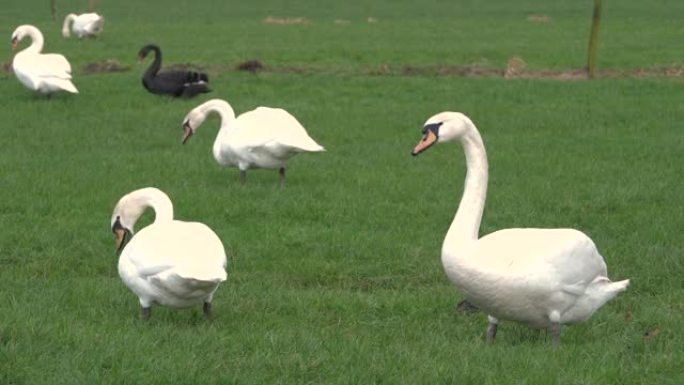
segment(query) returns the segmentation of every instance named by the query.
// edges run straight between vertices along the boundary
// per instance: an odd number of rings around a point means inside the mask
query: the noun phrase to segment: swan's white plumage
[[[627,287],[629,280],[612,283],[607,277],[606,265],[591,239],[582,232],[572,229],[551,229],[521,228],[500,230],[477,239],[486,196],[488,171],[485,149],[476,127],[464,114],[447,112],[435,115],[426,121],[423,140],[414,148],[414,156],[436,143],[460,140],[466,153],[467,173],[463,196],[442,248],[442,260],[447,276],[463,292],[467,299],[488,313],[492,317],[524,323],[532,327],[547,327],[553,324],[568,324],[584,321],[605,303]]]
[[[175,308],[182,308],[204,303],[210,303],[219,284],[227,279],[225,250],[218,236],[208,227],[202,223],[174,220],[171,202],[163,192],[154,188],[145,188],[130,193],[121,198],[112,215],[112,227],[115,228],[118,220],[119,225],[132,233],[134,224],[145,208],[152,207],[156,214],[155,221],[135,234],[122,251],[119,260],[118,268],[121,279],[138,297],[142,308],[149,308],[153,303]]]
[[[96,13],[89,13],[79,14],[79,15],[71,13],[66,16],[63,23],[62,32],[63,37],[67,38],[71,36],[71,30],[79,39],[85,37],[96,37],[103,29],[104,21],[104,17]]]
[[[234,111],[228,103],[219,99],[212,99],[195,108],[189,112],[184,121],[184,126],[189,128],[192,133],[202,124],[211,111],[217,112],[221,117],[220,129],[213,146],[213,155],[217,162],[224,166],[235,166],[244,171],[250,168],[276,168],[285,167],[287,160],[299,152],[315,152],[326,151],[323,147],[310,138],[305,129],[294,116],[280,108],[259,107],[254,110],[243,113],[236,118]]]
[[[45,54],[41,53],[44,40],[42,34],[36,27],[28,25],[23,25],[16,28],[12,35],[12,42],[15,47],[24,37],[29,36],[32,40],[31,45],[15,55],[12,63],[13,71],[20,82],[30,89],[45,94],[47,94],[63,90],[74,93],[78,93],[78,91],[71,81],[71,66],[67,59],[61,54]]]

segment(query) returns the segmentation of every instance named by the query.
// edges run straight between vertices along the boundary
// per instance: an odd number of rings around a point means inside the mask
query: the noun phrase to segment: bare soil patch
[[[256,73],[259,71],[263,71],[265,68],[263,64],[258,60],[248,60],[238,64],[236,67],[238,71],[244,71],[252,73]]]
[[[550,17],[546,15],[539,15],[533,14],[527,16],[527,21],[538,23],[547,23],[551,21]]]
[[[106,73],[125,72],[130,70],[130,66],[123,65],[119,62],[113,59],[109,59],[104,61],[98,62],[94,62],[84,65],[82,69],[84,73],[89,74]]]
[[[262,20],[262,24],[277,24],[282,25],[303,24],[307,24],[308,20],[303,17],[283,18],[269,16]]]

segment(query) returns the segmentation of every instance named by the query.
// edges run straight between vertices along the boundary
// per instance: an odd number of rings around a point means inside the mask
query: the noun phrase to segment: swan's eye
[[[435,136],[439,136],[439,129],[443,122],[439,122],[441,123],[436,123],[428,124],[424,126],[422,132],[424,136],[427,136],[429,132],[432,132]]]

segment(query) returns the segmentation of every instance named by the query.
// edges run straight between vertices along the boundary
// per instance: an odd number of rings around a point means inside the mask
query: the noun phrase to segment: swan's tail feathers
[[[612,289],[615,293],[616,294],[626,290],[629,285],[630,281],[629,279],[628,279],[616,282],[611,282],[610,285]]]
[[[322,152],[326,151],[324,147],[319,144],[310,137],[304,133],[303,134],[299,134],[285,140],[286,142],[285,144],[293,148],[297,151],[304,152]]]
[[[184,85],[181,93],[175,96],[181,96],[186,98],[190,98],[202,93],[207,93],[212,91],[208,86],[209,78],[206,73],[197,72],[193,71],[186,71],[185,76]]]
[[[186,81],[189,83],[197,83],[201,82],[208,83],[209,79],[208,74],[199,72],[192,71],[188,71]]]
[[[93,33],[100,33],[103,29],[105,19],[101,15],[101,17],[94,21],[92,25],[92,29]]]
[[[190,98],[202,93],[207,93],[212,91],[205,82],[201,81],[202,82],[190,83],[186,84],[181,95],[181,96],[186,98]]]
[[[60,89],[73,93],[80,93],[71,81],[67,79],[62,79],[54,82]]]
[[[616,282],[612,282],[606,277],[598,277],[587,287],[586,294],[587,298],[593,301],[594,309],[598,309],[621,292],[626,290],[629,284],[629,279]]]

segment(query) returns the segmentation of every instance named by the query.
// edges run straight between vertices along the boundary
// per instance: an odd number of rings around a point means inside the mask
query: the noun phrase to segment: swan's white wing
[[[71,65],[63,55],[59,54],[24,54],[16,58],[15,69],[31,76],[46,78],[50,78],[71,79]]]
[[[96,13],[86,13],[78,16],[74,22],[73,28],[75,30],[84,32],[88,34],[95,34],[101,31],[104,23],[104,18]]]
[[[477,241],[471,259],[480,269],[502,277],[530,282],[558,284],[565,287],[558,287],[570,293],[579,292],[598,276],[607,276],[607,269],[602,257],[598,253],[594,244],[585,234],[573,229],[506,229],[489,234]]]
[[[139,274],[150,277],[172,271],[178,275],[189,279],[206,280],[225,280],[226,255],[222,244],[214,232],[205,225],[193,222],[171,221],[160,224],[152,224],[138,232],[124,249],[122,256],[128,259],[135,267]]]
[[[238,141],[248,148],[255,148],[267,146],[284,151],[290,150],[301,151],[324,151],[323,147],[319,145],[309,137],[305,129],[294,116],[282,109],[265,107],[259,107],[254,110],[246,112],[238,116],[235,123],[238,129],[235,135]]]

